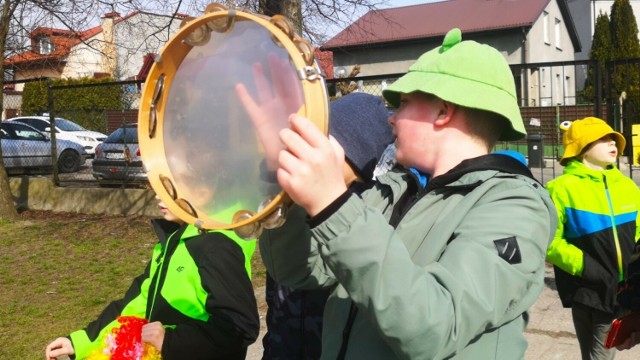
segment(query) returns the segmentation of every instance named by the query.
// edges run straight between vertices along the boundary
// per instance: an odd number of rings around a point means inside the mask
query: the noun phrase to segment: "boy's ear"
[[[441,126],[448,124],[451,120],[453,116],[454,112],[457,108],[456,105],[449,102],[443,100],[439,100],[439,106],[438,115],[435,121],[434,120],[434,125]]]

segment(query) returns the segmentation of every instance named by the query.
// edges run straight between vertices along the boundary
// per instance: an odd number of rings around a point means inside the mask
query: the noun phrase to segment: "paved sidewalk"
[[[563,309],[555,288],[555,284],[552,266],[547,266],[545,278],[545,289],[530,311],[530,322],[525,332],[529,345],[525,359],[530,360],[581,360],[580,352],[573,325],[570,309]],[[617,353],[615,360],[625,360],[640,359],[640,345],[635,348]]]
[[[572,322],[570,309],[562,308],[556,291],[552,266],[547,266],[545,278],[545,289],[530,311],[530,322],[525,332],[527,338],[529,342],[529,346],[525,356],[525,360],[580,360],[581,356]],[[260,338],[249,349],[247,360],[261,360],[262,350],[261,338],[265,331],[264,318],[266,307],[264,303],[264,287],[260,287],[256,292],[262,324]],[[618,352],[615,360],[633,360],[640,359],[640,344],[637,347],[626,351]]]

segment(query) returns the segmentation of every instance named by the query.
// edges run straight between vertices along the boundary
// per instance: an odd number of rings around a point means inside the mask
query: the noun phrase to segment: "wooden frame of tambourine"
[[[182,220],[203,229],[219,230],[232,229],[242,237],[242,229],[263,221],[279,207],[288,202],[288,196],[282,191],[264,208],[251,216],[230,224],[224,224],[209,218],[198,216],[202,212],[180,197],[180,190],[176,188],[168,163],[163,144],[163,118],[167,95],[172,84],[173,77],[184,59],[194,46],[188,44],[190,37],[207,36],[206,31],[216,31],[225,32],[232,28],[235,21],[252,21],[264,27],[271,33],[272,39],[288,52],[301,81],[304,98],[303,105],[298,113],[310,119],[327,135],[328,129],[328,102],[325,84],[319,67],[315,61],[311,45],[294,34],[288,21],[282,16],[267,17],[226,8],[222,5],[213,3],[208,6],[203,16],[183,21],[181,28],[164,47],[151,68],[143,90],[138,120],[138,133],[142,159],[145,166],[150,184],[156,193],[171,211]],[[209,24],[223,24],[221,28],[211,29]]]

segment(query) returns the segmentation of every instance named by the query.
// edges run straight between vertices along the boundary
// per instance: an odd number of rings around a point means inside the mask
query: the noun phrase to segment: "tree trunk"
[[[263,14],[267,16],[282,15],[288,19],[295,33],[299,35],[302,34],[302,15],[301,0],[284,0],[280,1],[276,0],[259,0],[259,13]]]
[[[8,176],[2,160],[0,162],[0,220],[15,220],[19,218],[14,201],[10,188]],[[4,54],[8,31],[9,31],[9,24],[12,12],[12,5],[14,10],[16,5],[9,1],[5,1],[3,5],[2,12],[0,16],[0,54]],[[0,90],[0,115],[4,112],[3,104],[4,104],[3,92]],[[4,89],[4,76],[0,76],[0,89]],[[4,74],[4,66],[3,61],[0,61],[0,74]],[[0,146],[0,161],[2,158],[2,149]]]

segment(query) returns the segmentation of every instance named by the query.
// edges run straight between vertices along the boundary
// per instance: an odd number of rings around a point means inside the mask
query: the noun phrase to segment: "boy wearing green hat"
[[[556,228],[556,213],[549,195],[521,162],[509,156],[489,154],[496,141],[523,138],[525,132],[517,103],[513,76],[503,56],[494,48],[471,41],[461,41],[461,32],[455,28],[447,34],[441,46],[422,55],[407,73],[383,92],[385,99],[398,109],[389,119],[396,137],[397,161],[401,166],[379,177],[373,187],[359,195],[348,191],[342,175],[344,152],[338,142],[325,136],[308,120],[297,115],[290,116],[291,129],[281,130],[280,137],[286,149],[279,153],[277,176],[280,185],[301,208],[293,207],[283,227],[265,232],[260,240],[264,263],[276,281],[294,287],[306,288],[329,287],[333,289],[325,308],[322,351],[322,359],[523,359],[527,344],[523,333],[527,322],[527,310],[536,300],[543,288],[546,249]],[[308,225],[300,227],[307,215]]]
[[[625,146],[625,140],[621,133],[616,132],[603,120],[592,116],[561,125],[565,132],[563,136],[564,153],[560,162],[565,167],[563,175],[549,182],[547,188],[556,206],[559,221],[555,236],[547,252],[547,259],[554,264],[556,284],[563,306],[572,309],[573,320],[583,359],[614,359],[615,349],[606,349],[604,344],[614,316],[615,299],[619,283],[626,279],[625,270],[636,242],[640,235],[638,212],[640,204],[640,192],[635,183],[616,168],[615,163]]]

